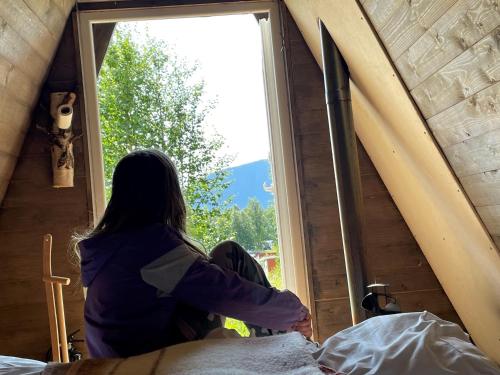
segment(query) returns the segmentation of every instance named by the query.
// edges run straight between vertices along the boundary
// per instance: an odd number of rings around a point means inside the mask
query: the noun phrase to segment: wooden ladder
[[[67,337],[65,319],[63,299],[62,286],[70,284],[70,279],[65,277],[52,276],[51,256],[52,248],[52,234],[46,234],[43,238],[43,275],[42,279],[45,285],[51,339],[52,359],[55,362],[59,362],[68,363],[69,361]]]

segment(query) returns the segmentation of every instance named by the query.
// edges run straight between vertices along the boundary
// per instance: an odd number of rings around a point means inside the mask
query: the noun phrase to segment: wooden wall
[[[322,77],[322,73],[297,27],[287,10],[283,7],[283,18],[288,82],[290,95],[296,157],[297,162],[305,237],[306,250],[311,261],[310,270],[316,337],[321,341],[335,332],[351,325],[351,321],[346,280],[330,143]],[[425,258],[361,144],[358,142],[364,201],[365,264],[368,275],[368,282],[384,282],[389,283],[404,312],[428,310],[446,319],[461,323]]]
[[[448,0],[415,2],[411,7],[407,2],[388,2],[381,0],[362,0],[363,6],[416,103],[426,120],[447,159],[496,244],[500,246],[500,137],[500,9],[498,2],[485,0]]]
[[[0,8],[0,203],[4,197],[11,175],[14,170],[29,123],[29,118],[36,101],[61,35],[69,12],[76,0],[2,0]]]
[[[50,345],[50,337],[44,289],[42,283],[42,234],[51,232],[54,237],[53,262],[53,274],[71,277],[73,283],[64,289],[64,298],[68,333],[82,327],[83,295],[78,270],[71,265],[68,253],[68,244],[71,235],[76,228],[87,228],[91,222],[89,217],[91,203],[88,197],[83,139],[79,139],[75,144],[75,187],[58,189],[51,188],[52,178],[50,147],[47,137],[33,126],[32,122],[19,155],[19,159],[0,209],[0,322],[0,354],[42,359]],[[77,82],[77,61],[73,33],[73,24],[70,20],[66,25],[60,45],[40,98],[41,103],[47,107],[48,92],[73,90],[80,96],[80,87]],[[78,99],[74,111],[73,124],[76,134],[82,131]],[[49,121],[48,114],[37,106],[36,122]],[[79,348],[83,349],[84,345],[80,343]],[[0,113],[5,109],[2,105]],[[83,331],[78,336],[83,337]]]
[[[33,50],[31,55],[5,54],[28,44],[4,21],[6,7],[0,9],[0,121],[0,181],[8,181],[2,171],[12,170],[19,155],[19,160],[0,210],[0,286],[0,353],[42,359],[50,343],[45,303],[41,280],[41,235],[51,231],[55,237],[55,273],[78,279],[78,273],[69,266],[66,253],[69,236],[74,228],[88,226],[90,202],[87,195],[87,181],[82,139],[75,145],[76,163],[75,189],[51,189],[50,151],[45,137],[30,126],[21,152],[4,158],[2,148],[14,143],[20,149],[31,106],[36,102],[36,94],[29,106],[16,96],[24,92],[34,94],[37,90],[24,89],[27,82],[33,86],[34,77],[22,79],[23,73],[11,59],[22,57],[25,65],[32,62],[36,69],[39,52]],[[300,188],[306,245],[310,260],[317,338],[322,339],[350,324],[350,318],[331,157],[323,92],[321,72],[288,12],[283,8],[288,78]],[[360,144],[359,149],[362,175],[365,209],[366,258],[369,281],[389,282],[404,311],[428,310],[450,320],[459,320],[371,162]],[[66,27],[63,52],[58,56],[45,88],[52,90],[75,89],[76,77],[72,24]],[[74,284],[66,290],[65,298],[68,330],[82,328],[82,296],[79,286]],[[61,12],[45,5],[52,2],[27,1],[15,2],[17,7],[27,6],[39,15],[34,24],[44,15],[53,22]],[[13,113],[24,114],[18,132],[3,124],[12,125]],[[79,111],[76,107],[74,122],[76,129],[81,129]],[[498,112],[483,110],[491,114],[493,124]],[[495,184],[494,173],[490,173],[489,185]],[[61,0],[56,3],[64,7],[70,2]],[[483,106],[495,109],[495,102],[488,107],[488,98]],[[14,40],[8,46],[4,48],[4,40]],[[490,199],[491,194],[483,193],[480,197]],[[24,68],[31,74],[36,70]],[[428,19],[436,20],[435,15]]]

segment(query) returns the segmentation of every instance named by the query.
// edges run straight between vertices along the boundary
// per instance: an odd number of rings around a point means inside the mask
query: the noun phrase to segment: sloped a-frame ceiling
[[[0,4],[0,202],[2,202],[19,155],[29,123],[31,114],[37,101],[40,89],[49,68],[70,11],[76,0],[2,0]]]
[[[365,16],[360,3],[354,0],[323,1],[319,0],[284,0],[319,64],[320,62],[320,46],[317,22],[320,17],[325,23],[347,62],[352,76],[352,91],[354,118],[357,133],[379,173],[456,310],[475,341],[490,357],[500,363],[500,352],[498,343],[500,339],[500,290],[500,258],[498,250],[440,150],[390,62]],[[455,2],[442,0],[438,2],[427,1],[423,3],[439,3],[448,8]]]
[[[432,2],[405,3],[396,5],[374,0],[365,0],[361,3],[411,94],[422,113],[443,152],[497,245],[500,245],[500,160],[498,156],[500,141],[500,8],[497,2],[480,0],[451,0]]]

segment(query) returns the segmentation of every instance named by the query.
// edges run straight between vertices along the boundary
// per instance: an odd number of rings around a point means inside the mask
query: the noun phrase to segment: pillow
[[[348,375],[365,375],[372,374],[395,375],[405,374],[426,375],[476,374],[489,375],[500,375],[500,369],[491,361],[475,346],[471,343],[468,335],[456,324],[443,320],[428,312],[407,313],[375,317],[340,332],[327,339],[321,348],[313,355],[321,364]]]

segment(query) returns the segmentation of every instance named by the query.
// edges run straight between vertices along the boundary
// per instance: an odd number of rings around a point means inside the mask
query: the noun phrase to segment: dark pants
[[[272,287],[268,280],[263,269],[253,257],[248,254],[244,248],[234,241],[224,241],[215,246],[210,253],[210,262],[222,268],[228,269],[238,273],[241,277],[258,284],[270,288]],[[181,337],[180,341],[190,341],[204,338],[211,331],[222,326],[222,318],[218,315],[208,313],[182,303],[178,308],[175,321]],[[270,330],[246,323],[245,323],[250,332],[254,332],[256,336],[265,336],[273,334]]]

